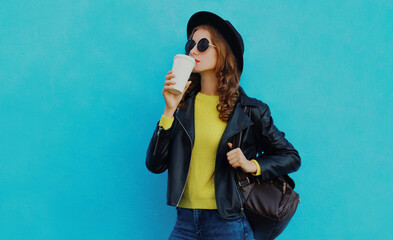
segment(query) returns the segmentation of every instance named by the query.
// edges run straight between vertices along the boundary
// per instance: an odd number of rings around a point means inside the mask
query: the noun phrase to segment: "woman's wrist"
[[[164,115],[169,118],[172,118],[174,114],[174,113],[176,110],[176,108],[170,108],[166,107],[164,111]]]
[[[255,163],[251,160],[248,161],[250,166],[249,168],[250,170],[250,173],[256,174],[258,169]]]

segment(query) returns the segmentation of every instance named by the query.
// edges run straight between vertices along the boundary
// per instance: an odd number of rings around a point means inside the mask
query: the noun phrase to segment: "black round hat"
[[[219,31],[223,36],[229,45],[237,60],[238,68],[241,74],[243,69],[243,63],[244,45],[242,37],[229,21],[223,19],[217,15],[213,13],[205,11],[201,11],[192,15],[189,20],[187,26],[187,39],[189,39],[193,29],[200,25],[209,25],[213,27]]]

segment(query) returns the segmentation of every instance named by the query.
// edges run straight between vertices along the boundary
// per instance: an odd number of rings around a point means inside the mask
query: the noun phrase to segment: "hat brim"
[[[243,41],[240,35],[232,25],[230,22],[223,19],[217,15],[210,12],[202,11],[196,13],[192,15],[188,22],[187,27],[187,39],[190,39],[193,29],[198,26],[203,25],[209,25],[213,27],[219,31],[223,36],[229,45],[231,49],[237,60],[238,68],[241,74],[243,67],[243,60],[244,46]]]

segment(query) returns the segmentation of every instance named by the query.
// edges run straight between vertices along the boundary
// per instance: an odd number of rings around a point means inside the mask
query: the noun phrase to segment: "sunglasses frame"
[[[216,48],[216,46],[210,43],[208,39],[207,38],[203,38],[199,40],[198,43],[195,43],[196,42],[192,39],[188,40],[185,46],[186,55],[187,54],[189,54],[191,50],[195,47],[196,44],[197,46],[197,48],[199,52],[203,52],[207,50],[209,47],[210,46],[212,46]],[[208,41],[208,47],[206,49],[202,50],[199,49],[202,48],[202,44],[204,44],[200,42],[205,39],[206,39],[207,43]],[[187,46],[190,42],[194,42],[194,43],[190,49],[189,50],[188,52],[187,50]]]

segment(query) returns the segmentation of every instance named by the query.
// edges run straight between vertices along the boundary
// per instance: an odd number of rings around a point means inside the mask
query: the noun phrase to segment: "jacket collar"
[[[228,123],[223,134],[220,142],[219,147],[226,143],[229,138],[235,135],[241,131],[254,124],[244,111],[243,107],[247,105],[254,105],[255,101],[247,96],[243,88],[239,86],[239,91],[240,95],[236,104],[234,110],[233,114]],[[200,87],[196,87],[185,99],[186,103],[184,108],[178,110],[177,116],[178,120],[184,127],[186,131],[190,137],[193,144],[195,139],[194,116],[194,112],[195,100],[196,94],[200,91]]]

